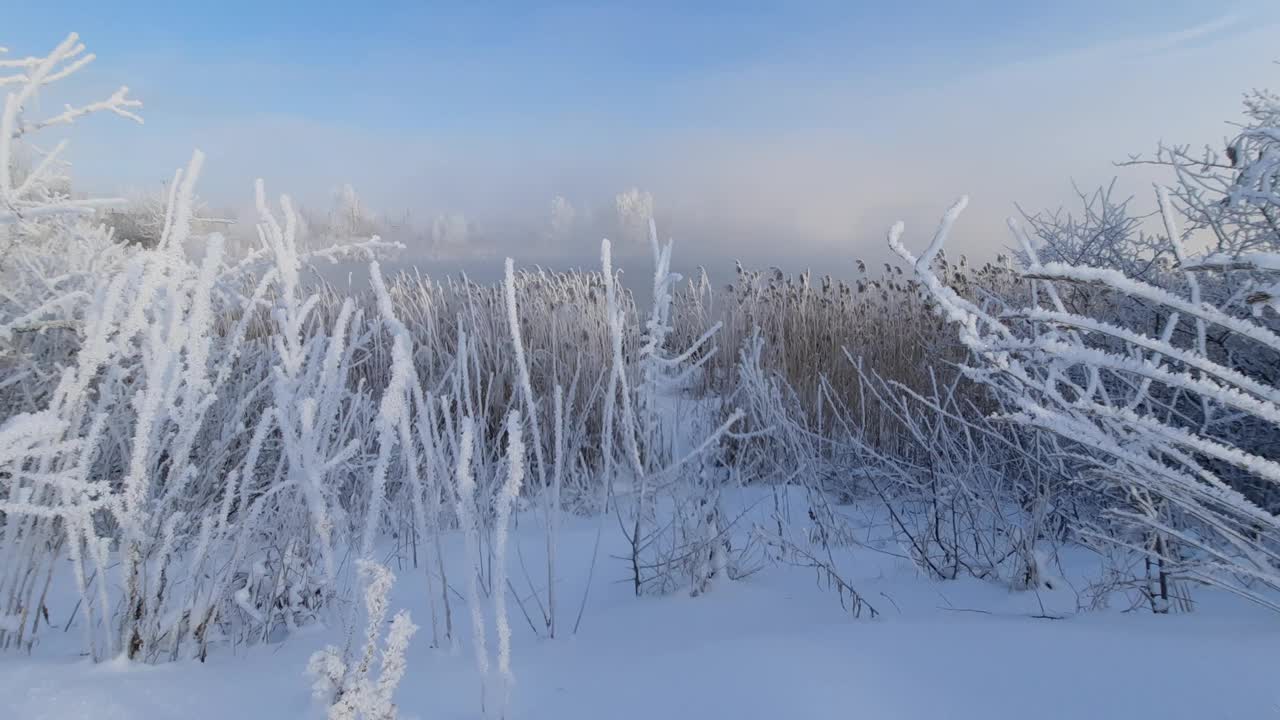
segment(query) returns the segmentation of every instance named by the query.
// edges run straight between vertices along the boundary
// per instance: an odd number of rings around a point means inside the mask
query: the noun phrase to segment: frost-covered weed
[[[392,698],[407,669],[405,656],[411,639],[418,629],[407,610],[398,610],[383,636],[383,628],[388,612],[390,592],[395,581],[395,575],[383,564],[361,559],[357,563],[359,575],[364,587],[365,633],[364,642],[360,649],[349,647],[347,653],[332,645],[312,654],[306,671],[313,679],[313,698],[326,707],[327,720],[394,720],[399,714]]]

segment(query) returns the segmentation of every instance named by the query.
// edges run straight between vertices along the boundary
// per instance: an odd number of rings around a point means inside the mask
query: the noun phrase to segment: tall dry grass
[[[714,321],[724,324],[718,338],[720,350],[704,377],[703,390],[730,398],[740,389],[739,352],[758,331],[762,340],[762,366],[793,392],[810,428],[829,439],[842,430],[833,423],[834,416],[847,413],[860,418],[860,430],[877,445],[902,441],[899,425],[864,388],[868,375],[924,395],[931,392],[940,375],[950,377],[967,353],[918,282],[896,265],[886,264],[874,275],[858,260],[859,276],[850,282],[811,274],[787,275],[778,270],[751,270],[738,265],[735,281],[717,290],[702,276],[686,284],[676,302],[676,327],[680,337],[695,337]],[[1023,286],[1002,258],[975,268],[963,257],[953,263],[942,257],[937,270],[961,294],[971,300],[1001,302],[1018,294]],[[966,384],[967,400],[980,402],[981,391]]]

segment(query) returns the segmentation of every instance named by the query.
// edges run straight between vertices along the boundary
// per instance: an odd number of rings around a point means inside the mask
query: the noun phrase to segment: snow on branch
[[[67,182],[59,167],[66,142],[60,143],[47,153],[39,164],[25,173],[25,177],[15,177],[15,143],[47,128],[71,124],[90,114],[109,113],[140,123],[142,119],[136,112],[142,102],[129,98],[127,87],[121,87],[104,99],[79,105],[65,104],[61,112],[41,118],[29,118],[31,104],[41,90],[78,72],[94,59],[93,54],[87,54],[77,35],[73,33],[45,56],[12,60],[0,59],[0,87],[14,87],[5,95],[0,114],[0,225],[32,221],[67,214],[91,214],[110,200],[74,200],[62,187]]]
[[[1257,318],[1242,317],[1218,301],[1207,300],[1197,273],[1213,270],[1227,287],[1252,288],[1250,275],[1280,266],[1272,254],[1213,256],[1198,262],[1186,261],[1164,190],[1159,197],[1171,248],[1187,277],[1182,292],[1126,276],[1120,270],[1058,262],[1041,263],[1025,235],[1012,225],[1027,254],[1023,277],[1046,292],[1032,293],[1029,305],[992,316],[961,297],[943,282],[929,262],[945,243],[961,203],[948,212],[925,253],[918,260],[904,247],[900,222],[890,233],[889,245],[915,272],[938,306],[960,328],[959,337],[974,357],[965,374],[992,390],[1003,407],[1003,418],[1053,433],[1076,448],[1068,452],[1103,493],[1115,499],[1109,513],[1148,535],[1146,550],[1159,565],[1163,589],[1166,577],[1180,577],[1217,585],[1266,605],[1265,588],[1280,589],[1280,518],[1259,505],[1260,499],[1280,490],[1280,462],[1258,450],[1241,428],[1264,434],[1280,433],[1280,389],[1270,374],[1254,372],[1237,363],[1227,365],[1208,351],[1206,327],[1224,328],[1244,343],[1236,352],[1274,353],[1280,350],[1280,336]],[[1130,297],[1161,320],[1155,326],[1124,316],[1092,316],[1068,309],[1053,285],[1066,282]],[[1248,576],[1248,584],[1229,579]],[[1180,334],[1174,332],[1182,325],[1192,326]]]

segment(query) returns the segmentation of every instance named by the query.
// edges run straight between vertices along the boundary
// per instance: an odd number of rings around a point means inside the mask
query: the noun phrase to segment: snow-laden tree
[[[649,192],[634,187],[617,194],[614,199],[617,227],[623,240],[629,244],[640,245],[646,240],[649,224],[655,212],[653,195]]]
[[[549,230],[550,240],[554,243],[565,243],[572,239],[578,218],[577,210],[569,200],[562,196],[558,195],[551,201],[549,216]]]
[[[36,101],[47,87],[74,75],[95,59],[73,32],[47,55],[12,59],[5,57],[6,50],[0,47],[0,87],[7,90],[0,116],[0,226],[30,223],[45,218],[72,215],[88,215],[103,205],[118,201],[75,199],[69,191],[69,181],[64,172],[67,141],[60,142],[47,151],[38,150],[31,142],[35,134],[50,127],[68,125],[88,115],[106,112],[139,122],[141,118],[133,111],[142,104],[128,97],[128,87],[121,87],[106,99],[79,105],[66,104],[58,113],[39,113]],[[16,162],[19,142],[35,157],[27,168]],[[7,238],[10,243],[17,239],[11,233]]]
[[[1149,280],[1164,270],[1172,257],[1172,249],[1164,238],[1144,232],[1141,218],[1130,209],[1132,198],[1120,199],[1115,197],[1115,180],[1089,193],[1074,187],[1078,203],[1076,210],[1059,209],[1052,211],[1022,214],[1042,261],[1112,268],[1124,272],[1128,277]]]
[[[1280,270],[1280,255],[1258,254],[1187,259],[1169,199],[1160,193],[1168,241],[1185,277],[1179,292],[1127,277],[1118,269],[1042,261],[1036,247],[1016,223],[1011,223],[1027,260],[1023,274],[1033,285],[1033,302],[1029,306],[991,310],[964,299],[939,279],[932,264],[966,203],[963,199],[947,212],[932,241],[918,257],[902,244],[903,225],[897,223],[889,234],[889,246],[907,262],[958,330],[976,360],[965,371],[998,394],[1008,419],[1060,435],[1080,481],[1105,496],[1106,523],[1093,530],[1150,557],[1150,584],[1146,589],[1154,610],[1166,611],[1174,596],[1171,584],[1186,579],[1218,586],[1279,610],[1270,592],[1280,588],[1280,518],[1260,503],[1280,482],[1280,462],[1274,452],[1259,452],[1251,437],[1213,431],[1217,419],[1272,435],[1280,430],[1280,389],[1210,351],[1205,339],[1207,331],[1231,333],[1263,356],[1280,358],[1280,334],[1275,333],[1275,315],[1249,312],[1274,303],[1274,297],[1257,278]],[[1085,285],[1139,301],[1160,315],[1157,326],[1131,326],[1077,312],[1063,302],[1063,288]],[[1200,278],[1217,273],[1234,298],[1213,304],[1201,296]],[[1269,200],[1280,207],[1280,195]]]
[[[890,247],[909,263],[946,316],[955,322],[975,362],[965,371],[994,391],[1005,417],[1060,436],[1057,458],[1092,495],[1103,516],[1077,529],[1082,538],[1103,538],[1146,556],[1146,594],[1154,610],[1166,611],[1177,598],[1174,587],[1181,579],[1216,584],[1279,610],[1271,591],[1280,586],[1280,369],[1280,277],[1280,99],[1268,92],[1253,92],[1246,99],[1246,121],[1222,153],[1209,148],[1196,155],[1185,146],[1162,146],[1151,163],[1173,170],[1174,186],[1156,192],[1163,235],[1145,235],[1125,202],[1113,202],[1109,188],[1082,197],[1083,213],[1026,215],[1030,232],[1011,221],[1031,294],[1029,303],[979,304],[964,298],[946,283],[934,263],[964,202],[949,210],[929,247],[917,258],[901,242],[901,224],[890,233]]]
[[[467,252],[472,232],[472,227],[466,216],[460,213],[442,213],[433,220],[431,231],[431,248],[432,256],[437,259],[452,259],[464,256]]]
[[[42,111],[57,94],[57,84],[77,74],[95,59],[73,33],[44,56],[11,57],[0,47],[0,93],[4,93],[0,114],[0,371],[0,412],[36,409],[57,381],[46,372],[53,362],[65,362],[78,346],[83,315],[92,296],[88,289],[94,278],[117,269],[128,253],[115,242],[111,232],[93,221],[94,212],[120,204],[121,200],[80,198],[73,195],[67,165],[68,139],[46,144],[38,139],[43,130],[68,126],[92,114],[112,114],[141,123],[136,112],[142,103],[130,98],[124,86],[105,99],[83,103],[65,103],[60,111]]]
[[[1280,212],[1274,203],[1280,183],[1280,96],[1265,89],[1248,93],[1244,101],[1245,118],[1238,133],[1221,150],[1206,146],[1197,151],[1188,145],[1162,145],[1151,160],[1133,160],[1171,169],[1176,177],[1169,191],[1189,230],[1207,232],[1210,251],[1232,255],[1254,252],[1274,252],[1280,249]]]

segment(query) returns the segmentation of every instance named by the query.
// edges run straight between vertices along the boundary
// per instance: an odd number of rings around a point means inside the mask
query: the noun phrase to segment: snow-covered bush
[[[1241,487],[1240,474],[1262,488],[1280,482],[1277,460],[1242,448],[1238,439],[1209,433],[1214,417],[1246,419],[1275,431],[1280,418],[1280,389],[1209,352],[1206,331],[1228,332],[1254,345],[1260,354],[1280,352],[1280,339],[1266,318],[1252,316],[1246,308],[1265,306],[1271,300],[1252,275],[1280,267],[1273,255],[1215,256],[1197,262],[1186,257],[1168,198],[1160,195],[1168,239],[1185,275],[1185,290],[1179,293],[1130,278],[1118,270],[1041,261],[1032,242],[1014,226],[1028,261],[1023,273],[1035,286],[1032,305],[994,313],[962,298],[936,276],[931,264],[966,202],[958,202],[946,215],[932,241],[918,258],[901,243],[901,222],[889,234],[890,247],[909,264],[954,324],[977,361],[966,373],[1000,395],[1012,420],[1061,436],[1067,443],[1062,451],[1083,481],[1108,498],[1104,515],[1120,525],[1098,531],[1151,557],[1154,567],[1148,593],[1154,610],[1166,611],[1175,593],[1169,584],[1189,579],[1226,588],[1254,601],[1276,607],[1268,592],[1280,589],[1280,522]],[[1142,301],[1161,314],[1157,327],[1126,327],[1075,312],[1063,302],[1059,286],[1095,285]],[[1199,276],[1211,272],[1227,273],[1223,282],[1243,292],[1242,302],[1209,303],[1200,293]]]
[[[0,111],[0,414],[42,408],[58,379],[48,368],[66,362],[79,346],[84,311],[91,300],[92,279],[116,270],[128,253],[114,242],[110,232],[90,221],[96,211],[119,204],[118,200],[77,198],[72,192],[66,158],[68,139],[47,146],[37,139],[42,131],[71,124],[87,116],[106,113],[141,122],[136,112],[141,103],[130,98],[124,86],[105,99],[81,104],[66,103],[60,112],[41,113],[36,101],[55,95],[54,85],[75,75],[95,59],[73,33],[46,55],[10,59],[0,47],[0,91],[5,93]]]
[[[293,626],[297,612],[312,616],[334,584],[330,518],[339,506],[326,481],[347,471],[363,439],[358,400],[350,395],[344,373],[352,358],[347,340],[349,308],[332,332],[302,331],[309,302],[297,295],[296,266],[303,260],[292,245],[292,224],[277,225],[261,200],[265,246],[257,257],[228,266],[220,235],[209,235],[203,259],[187,259],[191,192],[203,161],[198,152],[175,188],[159,245],[129,254],[119,270],[93,279],[78,352],[52,392],[45,411],[60,419],[58,442],[78,449],[78,455],[34,454],[14,459],[15,469],[6,474],[4,550],[12,559],[15,613],[33,611],[31,569],[49,567],[66,552],[82,594],[80,610],[92,653],[99,658],[122,651],[130,657],[150,659],[203,653],[216,625],[242,639],[269,636],[272,625]],[[263,342],[265,297],[276,297],[274,343]],[[107,598],[108,564],[116,568],[122,598]],[[335,250],[369,252],[379,245],[375,242]],[[258,282],[245,284],[247,270],[264,269]],[[60,480],[57,473],[71,473],[75,481]]]
[[[75,199],[69,191],[69,181],[63,171],[67,141],[60,142],[47,152],[36,151],[30,143],[35,134],[48,128],[70,124],[88,115],[106,111],[141,123],[134,111],[141,103],[128,97],[128,87],[122,87],[105,99],[80,105],[66,104],[59,113],[36,115],[35,101],[46,87],[72,76],[94,60],[73,32],[47,55],[14,59],[0,58],[0,87],[17,87],[7,92],[0,121],[0,225],[29,226],[45,218],[92,214],[98,208],[116,201]],[[24,143],[38,158],[28,169],[16,161],[15,153],[18,143]],[[0,246],[0,253],[6,253],[25,236],[9,232],[2,236],[6,243]]]
[[[384,565],[368,560],[358,560],[357,564],[360,577],[364,585],[365,631],[364,644],[358,649],[349,646],[346,653],[334,646],[328,646],[312,655],[306,670],[313,679],[313,697],[325,706],[327,720],[394,720],[399,716],[393,696],[407,669],[405,655],[410,641],[418,629],[407,610],[397,610],[384,637],[382,628],[386,621],[389,605],[389,595],[395,580],[394,574]]]
[[[1188,145],[1161,145],[1153,159],[1133,162],[1153,164],[1173,171],[1175,181],[1170,184],[1170,193],[1176,209],[1191,231],[1207,231],[1208,251],[1233,256],[1256,252],[1274,252],[1280,249],[1280,233],[1277,229],[1276,200],[1280,179],[1280,97],[1271,91],[1254,91],[1246,94],[1244,106],[1246,120],[1237,134],[1222,151],[1206,146],[1197,152]]]
[[[1141,220],[1130,209],[1132,198],[1120,200],[1115,197],[1115,180],[1089,193],[1075,187],[1075,193],[1079,202],[1077,211],[1058,209],[1052,212],[1022,213],[1030,234],[1035,240],[1038,254],[1042,262],[1062,262],[1066,264],[1113,268],[1134,279],[1155,280],[1157,275],[1168,270],[1168,266],[1173,260],[1172,249],[1164,238],[1144,232]]]
[[[1060,437],[1047,461],[1057,463],[1077,482],[1068,494],[1085,506],[1072,527],[1077,538],[1107,540],[1147,558],[1139,587],[1153,609],[1162,613],[1186,597],[1177,585],[1189,580],[1220,586],[1272,607],[1280,569],[1276,513],[1280,508],[1276,445],[1280,350],[1275,298],[1280,234],[1273,219],[1280,210],[1280,102],[1271,93],[1255,92],[1246,99],[1247,122],[1225,151],[1193,155],[1187,147],[1162,146],[1153,163],[1173,169],[1176,185],[1157,194],[1164,236],[1144,235],[1124,203],[1113,202],[1108,190],[1086,197],[1082,216],[1028,215],[1030,233],[1011,222],[1032,294],[1029,303],[985,307],[957,293],[932,265],[962,204],[951,210],[925,253],[917,259],[899,243],[900,225],[889,236],[894,251],[908,262],[947,316],[961,327],[959,337],[979,361],[967,374],[994,391],[1007,418]],[[1178,229],[1178,215],[1188,222],[1187,231]]]
[[[708,345],[720,326],[714,324],[680,353],[668,349],[673,293],[680,278],[670,271],[672,241],[660,246],[651,214],[648,218],[649,238],[654,260],[653,303],[638,352],[638,382],[633,386],[623,349],[625,316],[620,308],[609,240],[602,242],[602,269],[606,284],[606,306],[612,338],[613,362],[604,404],[604,476],[607,487],[613,487],[614,467],[630,473],[630,489],[626,502],[614,502],[630,546],[628,561],[634,590],[638,595],[652,587],[663,593],[686,581],[694,593],[701,592],[726,568],[725,525],[719,506],[719,485],[723,480],[712,465],[716,449],[743,414],[733,410],[719,427],[703,429],[703,437],[689,440],[686,447],[676,447],[673,397],[698,372],[715,350]],[[691,496],[677,497],[672,491],[701,488]],[[613,458],[615,438],[621,441],[620,460]],[[665,501],[664,514],[658,514],[660,498]]]
[[[298,253],[293,215],[286,200],[284,226],[271,215],[259,188],[262,247],[236,263],[228,259],[221,235],[192,235],[193,192],[203,158],[198,152],[172,183],[158,238],[153,247],[126,246],[84,218],[101,204],[70,199],[59,171],[61,144],[17,183],[9,172],[12,145],[40,129],[102,110],[133,117],[125,93],[40,121],[23,114],[35,90],[70,75],[90,59],[73,36],[46,58],[6,62],[17,73],[3,79],[20,89],[6,98],[3,133],[5,288],[0,328],[14,351],[3,359],[6,385],[25,385],[25,395],[7,395],[5,426],[26,443],[24,452],[7,454],[0,476],[0,551],[6,559],[0,582],[5,588],[6,644],[31,647],[56,567],[68,560],[80,598],[76,611],[90,654],[154,660],[199,655],[216,639],[254,640],[312,618],[334,590],[335,571],[330,533],[343,508],[333,480],[356,474],[369,401],[351,390],[347,375],[359,342],[350,327],[355,311],[348,303],[329,329],[308,323],[318,297],[300,286],[298,272],[308,257]],[[368,253],[382,246],[375,240],[311,254],[315,258]]]

